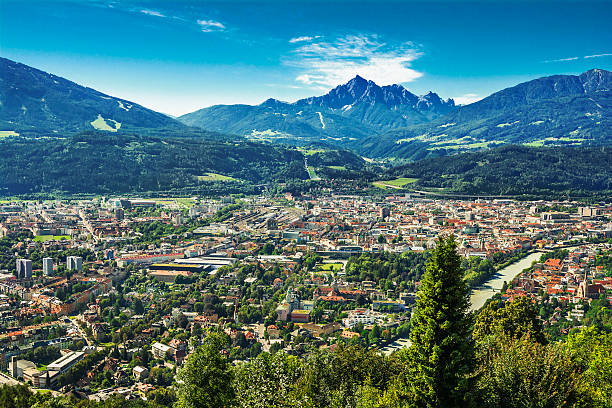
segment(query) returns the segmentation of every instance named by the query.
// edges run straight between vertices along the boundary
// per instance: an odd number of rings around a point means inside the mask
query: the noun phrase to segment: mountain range
[[[84,131],[95,130],[105,133],[127,133],[165,137],[190,137],[242,141],[246,138],[263,142],[281,142],[293,145],[318,145],[352,150],[366,157],[414,160],[511,144],[535,146],[551,146],[603,145],[612,142],[612,72],[594,68],[579,75],[555,75],[532,80],[497,92],[477,102],[457,107],[452,99],[444,100],[432,91],[419,97],[400,85],[380,86],[359,76],[321,96],[306,98],[290,103],[269,99],[259,105],[216,105],[175,118],[153,111],[133,102],[111,96],[17,62],[0,57],[0,136],[19,135],[71,136]]]
[[[94,129],[110,132],[129,131],[144,133],[166,130],[177,131],[187,131],[188,127],[167,115],[153,111],[133,102],[107,95],[91,88],[84,87],[66,79],[5,58],[0,58],[0,130],[20,134],[50,134],[67,135]]]
[[[610,144],[612,140],[612,73],[601,69],[593,69],[578,75],[556,75],[533,80],[500,91],[472,104],[458,107],[446,115],[423,125],[394,130],[362,140],[358,147],[363,152],[368,152],[375,157],[398,157],[416,160],[429,156],[439,156],[464,151],[480,150],[506,144],[520,144],[532,146],[570,146]]]
[[[290,103],[269,99],[259,105],[217,105],[199,110],[177,118],[185,124],[210,130],[241,135],[254,139],[277,140],[292,143],[322,142],[337,145],[349,144],[355,140],[397,128],[426,123],[452,111],[455,107],[454,100],[443,100],[433,92],[420,96],[415,95],[400,85],[379,86],[372,81],[357,76],[345,84],[338,86],[323,96],[306,98]]]

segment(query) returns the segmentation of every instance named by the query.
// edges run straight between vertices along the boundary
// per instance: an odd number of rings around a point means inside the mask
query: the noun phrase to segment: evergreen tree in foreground
[[[457,245],[453,236],[446,238],[441,237],[432,253],[425,274],[422,279],[415,311],[411,320],[412,331],[410,337],[412,344],[407,353],[408,375],[406,379],[408,399],[408,406],[421,407],[456,407],[464,405],[469,390],[468,383],[468,375],[472,371],[474,349],[470,334],[471,316],[469,312],[469,288],[465,281],[460,258],[456,251]]]

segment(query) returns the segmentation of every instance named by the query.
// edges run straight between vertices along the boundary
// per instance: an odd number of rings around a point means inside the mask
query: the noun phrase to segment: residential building
[[[47,276],[49,276],[53,275],[53,259],[51,258],[43,258],[42,262],[43,268],[43,274]]]
[[[16,264],[17,278],[20,279],[28,279],[32,277],[32,261],[28,259],[17,259]]]
[[[70,270],[80,271],[82,270],[83,262],[83,261],[82,257],[76,256],[68,256],[67,259],[66,264],[67,270],[72,271]]]

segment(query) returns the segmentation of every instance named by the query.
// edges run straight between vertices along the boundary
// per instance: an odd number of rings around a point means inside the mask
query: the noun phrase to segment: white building
[[[17,278],[20,279],[27,279],[32,277],[32,261],[27,259],[17,259],[16,264]]]
[[[85,354],[84,352],[71,352],[61,357],[57,360],[49,364],[46,368],[50,371],[58,371],[61,373],[65,373],[77,363],[83,359]]]
[[[67,259],[66,264],[67,270],[71,270],[82,271],[83,261],[82,257],[76,256],[68,256]]]
[[[165,359],[166,353],[169,351],[173,353],[174,353],[175,349],[173,347],[166,345],[162,343],[157,342],[152,345],[151,350],[151,351],[153,355],[156,359]]]
[[[51,258],[43,258],[42,262],[43,268],[43,274],[49,276],[53,275],[53,259]]]

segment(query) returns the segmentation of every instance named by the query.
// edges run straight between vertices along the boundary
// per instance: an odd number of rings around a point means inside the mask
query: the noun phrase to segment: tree
[[[612,355],[609,350],[612,350],[612,333],[606,333],[599,330],[594,326],[582,328],[580,331],[574,330],[570,333],[565,344],[565,349],[580,368],[581,373],[579,383],[582,390],[597,402],[592,406],[612,407]]]
[[[179,371],[178,376],[179,383],[177,392],[179,408],[222,408],[231,406],[234,399],[234,391],[232,387],[233,374],[232,367],[225,355],[221,354],[221,349],[224,341],[221,334],[211,334],[206,339],[203,345],[197,348],[193,354],[188,358],[183,368]]]
[[[421,284],[415,311],[411,323],[412,329],[410,339],[412,343],[406,354],[408,370],[406,403],[416,407],[458,407],[466,398],[468,388],[468,376],[473,366],[473,344],[470,338],[469,289],[464,279],[460,256],[456,252],[457,245],[453,236],[446,238],[439,238],[436,247],[433,251]]]
[[[0,406],[4,407],[27,408],[31,407],[33,402],[33,397],[34,395],[27,385],[19,384],[21,385],[11,386],[5,384],[0,387]]]
[[[474,325],[474,330],[473,337],[478,342],[484,342],[490,336],[494,336],[521,337],[525,335],[529,335],[531,339],[544,344],[546,340],[540,319],[532,300],[528,297],[521,297],[513,301],[504,303],[495,301],[490,302],[479,314]]]
[[[487,349],[477,373],[479,379],[477,384],[476,405],[497,408],[517,408],[521,407],[556,408],[573,407],[578,406],[593,407],[587,396],[582,396],[580,390],[580,378],[577,374],[577,365],[571,361],[569,353],[564,352],[561,344],[553,344],[546,346],[533,340],[527,335],[519,338],[502,337],[496,342],[496,346]]]
[[[138,298],[136,298],[134,302],[134,310],[137,315],[140,315],[144,313],[144,307],[141,300]]]
[[[293,407],[297,406],[295,399],[297,395],[297,385],[303,370],[303,363],[296,357],[280,352],[275,354],[261,353],[252,363],[239,366],[236,375],[236,381],[237,407],[244,408]]]
[[[368,350],[358,346],[345,346],[340,343],[335,351],[321,351],[312,353],[305,364],[304,373],[300,382],[300,392],[316,407],[335,407],[349,408],[357,406],[359,397],[358,392],[359,388],[367,383],[378,389],[386,389],[387,385],[400,371],[400,367],[395,358],[388,358],[373,349]]]
[[[184,329],[186,328],[188,324],[188,320],[186,316],[182,313],[179,313],[176,323],[177,327],[183,328]]]
[[[203,333],[203,331],[200,324],[196,322],[196,323],[193,324],[192,329],[192,335],[198,337],[200,337]]]

